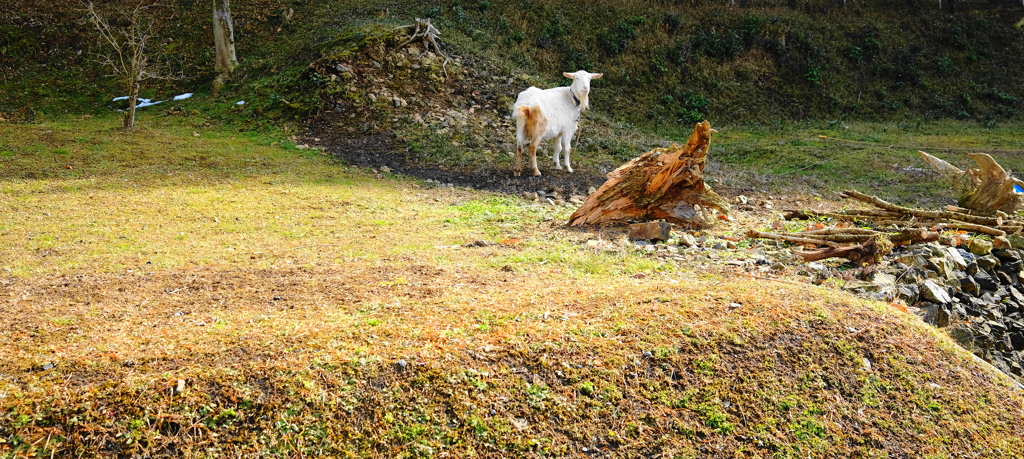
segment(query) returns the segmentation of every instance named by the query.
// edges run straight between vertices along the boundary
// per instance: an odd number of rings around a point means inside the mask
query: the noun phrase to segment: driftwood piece
[[[827,247],[823,249],[814,251],[794,251],[794,254],[802,257],[805,262],[809,262],[829,258],[838,257],[845,258],[858,265],[869,264],[876,264],[886,255],[891,252],[893,245],[885,236],[875,236],[870,240],[862,244],[842,247]]]
[[[609,173],[607,181],[583,203],[569,219],[571,226],[597,225],[661,219],[686,227],[702,228],[710,226],[698,209],[716,209],[728,213],[729,205],[703,181],[703,171],[712,133],[716,132],[706,120],[696,124],[692,135],[684,146],[675,145],[650,151]]]
[[[821,245],[838,248],[838,244],[818,238],[808,238],[790,234],[767,233],[755,230],[749,230],[746,235],[751,238],[766,238],[808,245]]]
[[[957,195],[958,203],[960,207],[991,213],[998,211],[1011,213],[1024,209],[1024,194],[1017,192],[1015,186],[1024,187],[1024,182],[1013,177],[988,154],[980,153],[973,153],[966,155],[977,163],[979,167],[962,170],[943,160],[922,151],[918,152],[928,164],[950,182]]]
[[[770,233],[753,230],[749,230],[747,236],[753,238],[767,238],[808,245],[821,245],[838,247],[838,243],[864,243],[880,236],[887,238],[895,246],[939,240],[939,233],[921,228],[913,228],[887,232],[858,229],[842,229],[832,228],[826,230],[801,232],[786,234]]]

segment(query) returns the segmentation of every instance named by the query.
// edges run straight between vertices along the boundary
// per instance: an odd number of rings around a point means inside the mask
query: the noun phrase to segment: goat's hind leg
[[[538,176],[542,175],[539,170],[536,157],[537,151],[541,142],[540,136],[531,140],[530,147],[530,154],[531,164],[533,171],[533,176]]]
[[[517,142],[517,150],[514,168],[513,172],[516,177],[521,176],[522,164],[522,159],[523,147],[522,142]]]

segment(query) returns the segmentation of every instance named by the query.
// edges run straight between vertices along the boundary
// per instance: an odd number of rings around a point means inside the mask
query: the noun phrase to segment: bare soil
[[[526,173],[516,178],[510,169],[500,166],[496,167],[486,166],[470,170],[445,168],[427,164],[417,164],[409,161],[404,152],[407,145],[392,132],[380,132],[362,134],[356,131],[338,127],[343,125],[336,114],[330,113],[311,122],[306,140],[317,138],[321,139],[316,144],[338,159],[355,166],[379,169],[386,167],[396,174],[427,180],[434,180],[446,184],[450,183],[455,186],[513,194],[541,191],[557,191],[564,195],[587,195],[589,187],[598,187],[606,180],[603,175],[583,165],[576,166],[573,173],[550,170],[542,171],[543,175],[536,177]]]

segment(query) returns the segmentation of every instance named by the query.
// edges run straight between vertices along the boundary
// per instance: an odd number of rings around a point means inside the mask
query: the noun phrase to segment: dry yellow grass
[[[1018,457],[1024,452],[1024,397],[1000,374],[978,363],[946,338],[903,312],[817,287],[755,279],[719,267],[698,271],[631,251],[605,252],[584,244],[589,239],[616,239],[621,233],[568,230],[562,225],[571,209],[552,208],[485,193],[419,187],[417,183],[343,167],[320,155],[262,138],[234,138],[222,131],[199,132],[171,123],[130,138],[87,121],[34,126],[0,125],[12,156],[1,157],[0,205],[9,210],[0,225],[3,274],[0,288],[0,456],[149,456],[524,457],[550,456],[809,457],[953,456]],[[47,169],[55,156],[61,169]]]

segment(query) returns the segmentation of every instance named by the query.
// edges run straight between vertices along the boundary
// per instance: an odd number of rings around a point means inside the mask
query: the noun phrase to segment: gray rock
[[[965,270],[969,262],[963,258],[960,253],[960,250],[952,247],[948,247],[944,249],[945,255],[945,259],[949,261],[957,270]]]
[[[924,254],[916,252],[906,252],[896,257],[894,261],[905,265],[912,268],[923,268],[927,263],[927,258]]]
[[[996,290],[999,286],[997,280],[990,275],[985,271],[978,271],[972,278],[978,283],[981,289],[986,290]]]
[[[1004,335],[1008,328],[1000,321],[996,319],[991,319],[986,324],[990,329],[992,334],[1000,337]]]
[[[946,257],[932,257],[927,260],[926,267],[937,274],[939,278],[944,279],[951,278],[953,273],[953,263],[949,261]]]
[[[975,281],[973,277],[967,276],[960,279],[960,288],[962,291],[974,294],[978,294],[980,291],[980,287],[977,281]]]
[[[942,305],[931,303],[925,303],[920,310],[921,319],[925,322],[940,328],[945,327],[949,325],[949,313]]]
[[[993,269],[1000,264],[999,259],[991,255],[986,255],[975,258],[979,268],[988,271]]]
[[[945,286],[938,284],[932,280],[928,279],[920,284],[920,296],[925,300],[941,304],[950,303],[952,300]]]
[[[1001,260],[1005,262],[1009,261],[1013,261],[1020,262],[1021,258],[1020,253],[1014,250],[996,249],[991,251],[991,253]]]
[[[921,293],[917,284],[902,284],[897,287],[896,293],[898,298],[902,299],[907,304],[915,304],[918,300]]]
[[[1014,331],[1008,334],[1007,334],[1006,338],[1011,348],[1016,351],[1024,351],[1024,331],[1019,328]]]
[[[682,233],[679,237],[679,245],[685,247],[692,248],[698,245],[697,239],[689,233]]]

